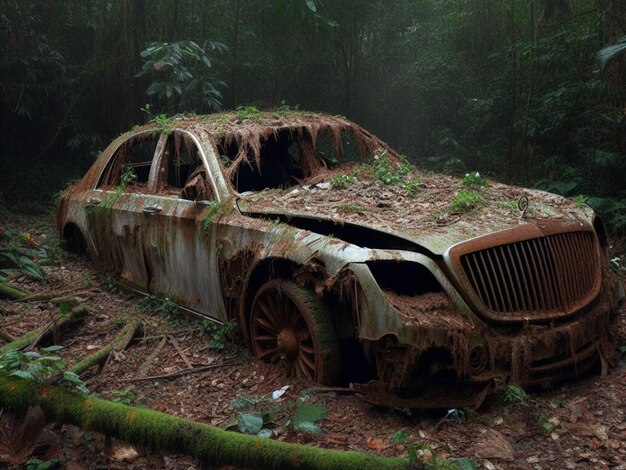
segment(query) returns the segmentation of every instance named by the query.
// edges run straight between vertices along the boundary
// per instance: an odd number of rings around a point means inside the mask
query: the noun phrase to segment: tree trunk
[[[132,407],[69,391],[62,388],[21,379],[0,376],[0,405],[19,414],[24,414],[29,406],[40,406],[48,420],[64,424],[70,424],[164,452],[182,453],[197,458],[202,463],[216,465],[231,465],[240,468],[271,469],[374,469],[378,470],[393,469],[407,469],[409,465],[408,459],[379,457],[364,453],[350,451],[344,452],[288,443],[230,432],[204,424],[178,418],[143,408]]]

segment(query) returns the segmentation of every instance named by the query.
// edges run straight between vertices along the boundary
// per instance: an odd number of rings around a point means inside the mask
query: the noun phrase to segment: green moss
[[[338,210],[349,213],[354,213],[361,214],[361,215],[365,213],[366,209],[357,205],[351,204],[343,204],[345,205],[340,205],[336,206]]]
[[[146,409],[132,407],[28,381],[0,376],[0,405],[17,413],[24,414],[30,405],[39,405],[49,420],[64,424],[70,424],[164,452],[177,452],[189,455],[214,466],[230,465],[242,468],[273,469],[374,469],[379,470],[408,468],[408,460],[399,458],[386,458],[353,451],[343,452],[287,443],[225,431],[205,424],[189,421]]]

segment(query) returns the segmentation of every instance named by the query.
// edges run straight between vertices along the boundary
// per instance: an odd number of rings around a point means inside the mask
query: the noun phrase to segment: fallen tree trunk
[[[141,319],[135,318],[125,326],[117,336],[113,340],[113,341],[96,352],[88,356],[70,368],[69,371],[74,373],[79,376],[96,364],[101,365],[110,355],[114,351],[118,352],[124,350],[140,330],[142,326]]]
[[[182,453],[197,458],[202,462],[214,465],[233,465],[240,468],[317,470],[322,469],[407,469],[409,465],[408,459],[380,457],[353,451],[344,452],[288,443],[225,431],[208,425],[178,418],[162,413],[142,408],[136,408],[69,391],[58,387],[12,377],[0,376],[0,405],[22,415],[26,413],[29,406],[40,405],[48,420],[64,424],[72,424],[87,430],[101,433],[160,451]]]
[[[5,283],[0,283],[0,298],[6,298],[14,300],[19,300],[30,295],[30,293],[22,290],[13,286],[11,286]]]
[[[84,305],[79,305],[71,310],[69,314],[59,318],[45,327],[33,330],[27,333],[11,342],[0,347],[0,355],[13,351],[20,350],[31,345],[35,345],[56,331],[58,332],[63,327],[82,321],[88,315],[88,308]]]

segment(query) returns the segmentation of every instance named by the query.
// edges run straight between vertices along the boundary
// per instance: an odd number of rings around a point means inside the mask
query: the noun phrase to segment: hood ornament
[[[517,202],[518,210],[521,212],[520,219],[524,219],[529,205],[529,199],[526,195],[522,195],[518,200]]]

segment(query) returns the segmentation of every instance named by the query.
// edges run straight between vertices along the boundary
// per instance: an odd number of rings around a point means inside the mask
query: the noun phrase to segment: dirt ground
[[[547,390],[531,391],[528,399],[506,404],[503,394],[491,396],[480,412],[464,410],[465,421],[459,422],[444,411],[426,412],[374,408],[352,393],[340,391],[316,391],[308,401],[328,408],[328,417],[318,423],[323,432],[321,436],[305,434],[278,426],[273,429],[273,439],[343,450],[357,450],[388,456],[406,456],[410,447],[417,447],[423,459],[429,459],[431,450],[441,459],[468,457],[480,468],[532,469],[563,468],[626,469],[626,372],[624,358],[619,355],[606,376],[594,375]],[[143,336],[111,360],[98,375],[91,369],[84,377],[88,388],[102,398],[115,399],[216,426],[225,426],[238,416],[230,403],[237,397],[262,396],[289,384],[288,390],[277,403],[293,403],[312,385],[286,378],[279,369],[252,358],[245,344],[230,344],[223,350],[209,349],[210,334],[203,330],[203,320],[166,318],[142,306],[139,297],[120,290],[110,280],[94,271],[87,259],[70,256],[59,248],[51,221],[46,218],[10,218],[2,224],[2,229],[30,235],[29,244],[43,246],[54,255],[54,262],[45,268],[46,278],[40,282],[21,275],[11,279],[11,283],[33,292],[65,291],[89,307],[90,315],[86,321],[63,336],[59,353],[70,366],[112,340],[130,315],[139,315],[143,321]],[[185,456],[155,454],[120,442],[106,442],[102,435],[51,423],[45,433],[47,445],[38,447],[39,456],[57,460],[60,467],[74,470],[109,468],[196,468],[196,462]],[[15,337],[47,323],[60,309],[49,301],[0,301],[0,327]],[[626,344],[626,318],[622,307],[616,326],[620,346]],[[171,377],[162,377],[193,367],[193,372]],[[280,416],[277,423],[284,424],[285,416]]]

